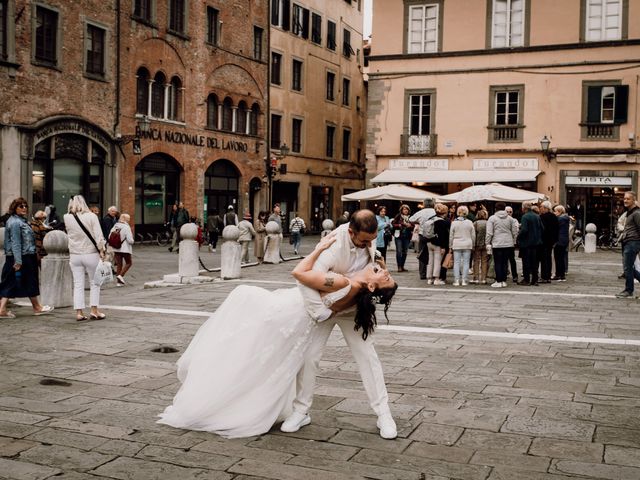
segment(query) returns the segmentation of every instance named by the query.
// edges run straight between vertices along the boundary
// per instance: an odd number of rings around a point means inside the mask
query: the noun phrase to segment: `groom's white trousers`
[[[355,331],[354,326],[353,310],[349,313],[337,316],[316,324],[312,334],[311,343],[306,353],[304,365],[297,376],[297,394],[293,404],[293,409],[300,413],[307,414],[310,408],[313,400],[315,381],[321,359],[329,336],[335,325],[339,326],[357,364],[365,390],[372,408],[378,416],[390,412],[388,404],[388,394],[385,384],[382,366],[375,350],[372,335],[369,335],[366,341],[362,339],[362,329]]]

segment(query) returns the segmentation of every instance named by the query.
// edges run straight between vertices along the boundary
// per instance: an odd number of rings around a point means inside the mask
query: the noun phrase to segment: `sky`
[[[363,38],[365,39],[371,37],[372,21],[372,0],[364,0],[364,17]]]

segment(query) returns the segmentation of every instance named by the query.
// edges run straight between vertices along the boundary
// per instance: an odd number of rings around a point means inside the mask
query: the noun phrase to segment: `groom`
[[[302,291],[306,308],[311,317],[318,322],[312,334],[311,343],[305,355],[305,362],[297,377],[297,394],[293,404],[293,412],[280,427],[282,432],[294,432],[311,422],[308,412],[312,404],[315,379],[324,348],[334,325],[338,325],[358,365],[361,377],[371,406],[378,417],[377,425],[383,438],[392,439],[397,436],[397,430],[388,405],[388,396],[384,380],[383,370],[374,347],[372,336],[363,341],[361,333],[354,330],[353,309],[328,319],[327,310],[324,306],[318,291],[299,285]],[[331,271],[347,275],[363,269],[370,262],[374,261],[375,249],[372,243],[377,237],[377,221],[373,212],[366,210],[359,210],[352,215],[349,223],[342,225],[335,230],[336,242],[320,255],[313,268],[316,271],[327,272]]]

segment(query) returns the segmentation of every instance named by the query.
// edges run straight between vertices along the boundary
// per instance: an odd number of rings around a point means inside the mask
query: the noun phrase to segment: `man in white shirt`
[[[308,313],[318,323],[312,335],[311,343],[305,355],[305,362],[297,377],[297,394],[293,404],[293,412],[280,427],[283,432],[294,432],[311,422],[308,412],[312,404],[315,379],[324,348],[334,325],[339,326],[359,368],[363,384],[371,405],[378,418],[377,425],[383,438],[392,439],[397,436],[397,430],[388,405],[388,397],[382,367],[374,347],[372,336],[364,340],[360,334],[354,330],[353,309],[328,319],[327,309],[323,304],[318,291],[299,285],[302,291]],[[349,223],[341,226],[333,232],[337,240],[331,247],[323,252],[315,263],[312,270],[324,272],[330,271],[346,275],[361,270],[375,258],[375,246],[371,243],[377,239],[377,221],[373,212],[366,210],[359,210],[352,215]]]

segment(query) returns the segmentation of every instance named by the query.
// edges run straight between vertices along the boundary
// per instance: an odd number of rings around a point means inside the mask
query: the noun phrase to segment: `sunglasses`
[[[21,204],[16,206],[18,207],[16,208],[28,208],[28,205],[26,204]]]

